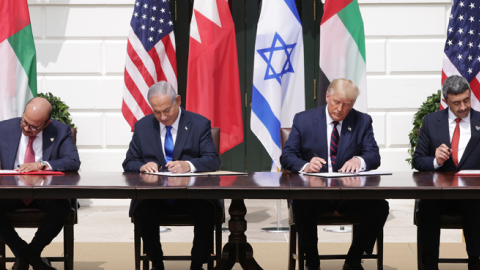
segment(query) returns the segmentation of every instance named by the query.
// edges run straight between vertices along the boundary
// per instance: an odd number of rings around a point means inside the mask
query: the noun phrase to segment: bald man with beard
[[[77,171],[80,166],[79,155],[72,136],[70,127],[60,122],[50,119],[52,114],[52,108],[49,102],[42,98],[33,98],[26,106],[23,116],[0,122],[0,160],[1,168],[5,170],[11,170],[15,169],[21,172],[27,172],[41,170],[66,171]],[[16,258],[13,270],[28,270],[30,264],[36,270],[54,269],[47,260],[40,257],[42,251],[61,231],[66,217],[71,207],[71,200],[67,199],[43,200],[17,199],[0,200],[0,239],[9,246]],[[27,207],[32,208],[37,208],[46,212],[46,216],[32,240],[29,244],[19,237],[15,230],[6,218],[6,213]],[[19,185],[29,185],[19,181]]]

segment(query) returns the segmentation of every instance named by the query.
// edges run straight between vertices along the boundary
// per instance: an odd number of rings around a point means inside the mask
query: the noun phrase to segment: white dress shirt
[[[467,145],[471,137],[470,112],[466,117],[461,119],[463,120],[459,122],[460,135],[458,149],[458,162],[460,162]],[[450,143],[452,142],[453,134],[456,127],[456,123],[455,119],[458,118],[453,114],[449,107],[448,112],[449,133],[450,137]],[[436,158],[434,158],[434,168],[436,169],[443,166],[438,164]]]
[[[14,165],[14,169],[18,168],[18,166],[24,164],[24,160],[26,151],[28,145],[29,137],[24,135],[22,131],[20,141],[17,150],[17,152]],[[32,145],[35,155],[35,162],[39,162],[43,161],[43,130],[36,135],[36,137],[33,142],[33,147]],[[52,170],[53,168],[52,169],[50,165],[47,161],[48,166],[47,166],[46,170]]]
[[[181,107],[179,107],[179,113],[177,118],[171,127],[172,127],[170,131],[172,136],[173,142],[174,146],[175,145],[176,139],[178,132],[179,121],[182,113]],[[167,130],[165,125],[160,122],[159,121],[160,129],[160,134],[162,146],[162,152],[163,150],[164,157],[166,157],[165,150],[165,148],[163,144],[165,142],[166,130]],[[195,172],[196,170],[195,166],[189,161],[185,161],[190,164],[190,172]],[[176,157],[171,157],[174,158]]]
[[[330,146],[331,136],[334,126],[333,121],[334,123],[334,121],[329,114],[328,110],[328,106],[327,105],[325,109],[326,111],[326,120],[327,126],[326,130],[327,134],[327,147],[328,161],[327,159],[328,172],[333,172],[333,169],[331,161],[330,150]],[[364,159],[358,156],[354,156],[359,159],[360,159],[361,163],[359,170],[359,171],[363,171],[366,169],[366,165]],[[337,124],[337,129],[339,136],[339,142],[340,140],[341,132],[342,128],[343,120]],[[305,168],[310,163],[306,163],[302,168],[300,172],[303,172]]]

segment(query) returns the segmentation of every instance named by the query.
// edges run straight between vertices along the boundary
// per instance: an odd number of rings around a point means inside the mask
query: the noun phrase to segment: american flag
[[[480,102],[479,104],[480,94],[480,29],[479,25],[480,21],[480,2],[476,0],[454,0],[449,18],[449,23],[447,31],[447,39],[445,45],[442,76],[442,84],[448,76],[459,75],[467,79],[472,90],[471,105],[475,110],[480,110]],[[442,100],[442,109],[447,106]]]
[[[169,8],[169,0],[136,0],[128,37],[126,64],[125,65],[124,80],[125,84],[123,97],[122,112],[133,131],[135,122],[152,112],[147,99],[147,95],[149,87],[159,81],[166,81],[171,83],[177,91],[177,75],[175,47],[175,41],[173,29],[173,23]]]

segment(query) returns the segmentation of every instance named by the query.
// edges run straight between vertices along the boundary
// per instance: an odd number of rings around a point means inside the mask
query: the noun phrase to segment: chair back
[[[215,146],[217,153],[219,153],[220,141],[220,128],[216,127],[212,127],[211,130],[212,138],[215,145]]]
[[[291,128],[282,128],[280,129],[281,141],[281,148],[283,149],[285,144],[288,139],[289,135],[291,131]]]

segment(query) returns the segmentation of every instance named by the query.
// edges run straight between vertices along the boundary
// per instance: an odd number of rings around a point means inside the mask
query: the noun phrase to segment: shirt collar
[[[179,113],[177,118],[173,124],[172,123],[172,127],[174,130],[178,130],[179,122],[179,120],[181,116],[182,110],[180,106],[179,107]],[[163,130],[165,127],[165,125],[160,122],[159,121],[160,126],[160,130]]]
[[[43,142],[43,130],[39,132],[36,136],[37,138],[35,138],[36,141],[37,139],[38,138],[39,140]],[[22,139],[26,140],[28,143],[29,136],[25,136],[22,131],[21,133]]]
[[[329,114],[328,109],[328,103],[325,110],[326,110],[326,122],[327,124],[331,124],[334,121]],[[342,119],[340,122],[339,120],[339,124],[342,125],[343,121]]]
[[[449,107],[448,110],[448,119],[449,123],[451,123],[455,122],[455,119],[459,118],[457,117],[456,117],[450,109]],[[470,110],[469,113],[465,118],[463,118],[461,119],[467,123],[470,123]]]

